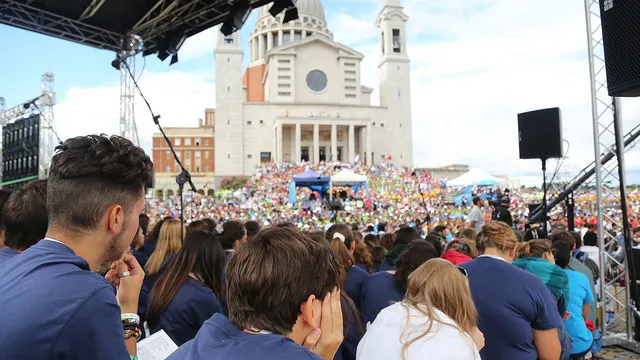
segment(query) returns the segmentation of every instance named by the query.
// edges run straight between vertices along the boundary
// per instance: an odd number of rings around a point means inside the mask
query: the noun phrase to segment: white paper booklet
[[[137,352],[139,360],[164,360],[179,348],[163,330],[161,330],[137,343]]]

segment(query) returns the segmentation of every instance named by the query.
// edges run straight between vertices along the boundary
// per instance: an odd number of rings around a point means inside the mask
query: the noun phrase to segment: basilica
[[[283,24],[281,14],[275,18],[269,14],[267,7],[260,8],[257,22],[248,40],[248,55],[242,50],[246,47],[238,32],[228,36],[220,35],[215,50],[216,83],[215,150],[215,178],[237,175],[252,175],[260,162],[297,162],[304,161],[314,164],[325,161],[358,162],[374,164],[390,160],[399,165],[413,166],[410,76],[410,62],[407,46],[406,25],[408,18],[399,0],[385,0],[376,22],[379,42],[378,82],[379,88],[379,105],[373,105],[371,97],[373,90],[366,84],[377,79],[361,79],[361,63],[364,57],[360,52],[334,40],[328,26],[321,0],[297,0],[299,19]],[[246,55],[250,66],[242,66]]]

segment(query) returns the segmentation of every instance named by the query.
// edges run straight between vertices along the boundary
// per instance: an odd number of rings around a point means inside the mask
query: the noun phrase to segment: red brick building
[[[213,180],[215,172],[214,161],[215,156],[214,131],[215,109],[205,109],[205,120],[199,119],[197,127],[175,127],[165,128],[165,133],[170,140],[182,164],[190,172],[193,182],[200,194],[213,194]],[[175,178],[181,171],[161,133],[154,133],[152,149],[155,172],[155,195],[160,198],[177,194],[178,188]]]

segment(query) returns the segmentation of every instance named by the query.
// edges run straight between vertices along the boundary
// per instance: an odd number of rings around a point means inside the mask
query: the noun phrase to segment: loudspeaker
[[[519,149],[520,155],[520,159],[540,159],[561,158],[563,154],[561,122],[561,113],[559,108],[550,108],[518,114]]]
[[[635,97],[640,96],[640,1],[634,0],[600,0],[600,9],[608,89],[609,95],[619,97]]]

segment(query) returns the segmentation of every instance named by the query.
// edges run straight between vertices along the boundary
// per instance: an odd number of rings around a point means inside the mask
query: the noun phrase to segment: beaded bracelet
[[[135,336],[137,340],[139,340],[142,334],[140,329],[136,328],[135,330],[132,329],[128,329],[124,331],[124,339],[127,340]]]

